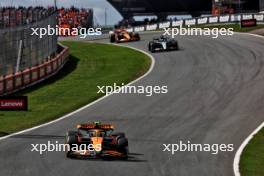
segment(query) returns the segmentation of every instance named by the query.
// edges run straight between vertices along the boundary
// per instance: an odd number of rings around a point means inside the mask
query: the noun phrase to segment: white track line
[[[45,123],[41,125],[37,126],[27,129],[21,131],[8,135],[1,137],[0,136],[0,140],[3,140],[16,135],[28,132],[39,128],[44,127],[62,120],[71,116],[89,107],[113,94],[108,94],[80,108],[59,118],[55,120]],[[129,46],[120,45],[116,44],[109,44],[112,45],[116,45],[122,47],[129,48],[140,52],[150,57],[151,61],[151,65],[149,69],[145,74],[133,81],[127,84],[128,85],[134,84],[136,82],[140,80],[145,77],[151,73],[153,69],[155,64],[155,60],[153,56],[146,52],[142,50]]]
[[[237,176],[241,176],[239,169],[239,164],[241,156],[242,153],[246,146],[254,136],[256,134],[264,127],[264,122],[262,122],[262,124],[255,129],[243,142],[238,149],[235,155],[235,157],[233,163],[233,167],[234,175]],[[264,37],[256,34],[247,33],[235,32],[238,34],[254,36],[260,38],[264,39]]]

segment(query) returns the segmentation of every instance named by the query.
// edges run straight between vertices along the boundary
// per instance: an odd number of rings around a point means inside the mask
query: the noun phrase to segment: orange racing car
[[[126,138],[124,133],[113,133],[114,128],[113,125],[107,124],[102,124],[99,122],[95,122],[93,123],[81,124],[77,125],[77,131],[71,131],[67,132],[66,137],[66,143],[69,147],[66,152],[66,156],[69,157],[83,156],[93,158],[113,158],[128,159],[128,139]]]
[[[138,41],[140,40],[140,37],[138,33],[132,32],[128,32],[127,30],[123,29],[117,29],[113,31],[112,31],[108,34],[110,34],[110,42],[112,43],[114,42],[119,43],[123,42]]]

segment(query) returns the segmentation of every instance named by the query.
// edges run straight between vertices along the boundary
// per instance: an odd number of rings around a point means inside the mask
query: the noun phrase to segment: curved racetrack
[[[7,176],[26,176],[30,175],[57,176],[74,176],[89,175],[104,176],[108,175],[125,176],[233,176],[233,170],[232,165],[235,152],[222,152],[217,155],[213,155],[205,152],[178,152],[173,155],[163,152],[163,143],[179,143],[179,139],[185,142],[189,140],[193,143],[233,143],[236,150],[242,142],[264,119],[264,49],[264,43],[263,39],[242,34],[236,34],[231,37],[222,37],[215,39],[208,37],[178,37],[181,51],[154,53],[153,55],[156,61],[154,69],[149,75],[138,81],[135,85],[167,85],[169,90],[168,94],[156,95],[149,97],[142,95],[120,94],[112,95],[72,116],[56,123],[19,135],[8,138],[0,141],[0,175]],[[97,120],[113,123],[117,130],[126,132],[130,142],[130,159],[126,161],[113,161],[66,159],[63,152],[51,152],[40,155],[35,152],[30,152],[30,143],[47,143],[47,140],[64,142],[63,137],[66,131],[75,127],[77,123]],[[142,41],[126,44],[145,51],[148,40],[159,34],[142,34]]]

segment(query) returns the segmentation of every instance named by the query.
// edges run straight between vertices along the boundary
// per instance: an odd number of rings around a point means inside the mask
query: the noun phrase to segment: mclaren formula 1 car
[[[119,29],[112,31],[108,34],[110,34],[110,42],[112,43],[114,42],[119,43],[123,42],[138,41],[140,40],[140,37],[138,33],[130,32],[127,31],[123,29]]]
[[[153,40],[149,42],[148,46],[148,50],[152,52],[161,51],[177,50],[179,49],[178,44],[178,42],[174,39],[167,37],[163,35],[158,38],[153,38]]]
[[[82,156],[92,158],[100,158],[104,159],[109,158],[128,159],[128,139],[126,138],[124,133],[113,133],[114,128],[113,125],[107,124],[102,124],[99,122],[95,122],[93,123],[81,124],[77,125],[77,131],[71,131],[67,132],[66,137],[66,144],[67,148],[66,155],[68,157],[75,157]]]

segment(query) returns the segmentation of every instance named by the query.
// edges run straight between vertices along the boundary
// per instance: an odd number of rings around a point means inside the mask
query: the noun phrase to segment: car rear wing
[[[77,127],[78,129],[82,128],[83,129],[114,129],[114,126],[110,124],[78,124]]]

